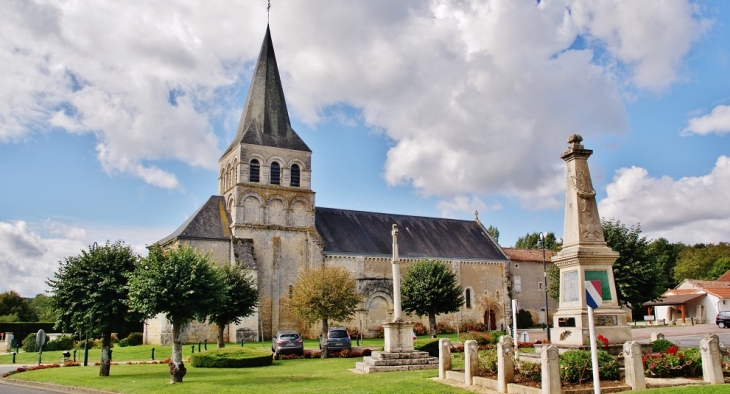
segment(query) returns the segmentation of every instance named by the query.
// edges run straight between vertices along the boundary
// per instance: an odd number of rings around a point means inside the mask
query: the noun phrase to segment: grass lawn
[[[266,393],[299,393],[303,392],[332,393],[391,393],[396,390],[400,393],[462,393],[466,391],[429,380],[439,374],[437,370],[367,374],[357,374],[350,372],[358,358],[333,358],[322,359],[275,360],[273,366],[241,369],[219,369],[197,368],[187,365],[188,371],[182,384],[169,385],[169,373],[167,365],[112,365],[110,377],[98,377],[98,367],[73,367],[55,368],[21,373],[10,376],[16,379],[46,382],[70,386],[79,386],[123,393],[139,393],[160,392],[189,393],[214,392],[218,394],[247,392]]]

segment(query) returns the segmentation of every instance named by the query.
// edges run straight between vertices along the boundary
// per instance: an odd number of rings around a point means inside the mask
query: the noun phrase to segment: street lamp
[[[546,261],[545,240],[546,234],[541,232],[540,234],[540,238],[542,246],[543,256],[544,285],[545,299],[545,322],[546,324],[547,338],[549,342],[551,340],[549,322],[548,296],[547,280]]]

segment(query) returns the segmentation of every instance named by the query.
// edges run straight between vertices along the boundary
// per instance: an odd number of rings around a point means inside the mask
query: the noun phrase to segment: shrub
[[[428,334],[428,330],[423,324],[419,322],[415,322],[414,325],[413,329],[414,333],[418,336],[420,336]]]
[[[497,373],[498,357],[496,349],[489,349],[487,350],[478,352],[479,359],[478,366],[480,373],[495,374]]]
[[[462,333],[467,331],[472,332],[486,332],[488,327],[482,323],[471,319],[467,320],[463,320],[459,326]]]
[[[673,345],[674,345],[671,341],[664,339],[660,339],[653,342],[652,343],[652,352],[655,353],[664,353]]]
[[[654,377],[675,377],[677,376],[690,377],[702,376],[702,372],[701,355],[698,349],[691,348],[687,349],[680,349],[672,344],[665,353],[655,353],[643,356],[642,359],[644,366],[646,375]]]
[[[64,335],[52,340],[47,342],[45,346],[44,345],[44,350],[52,351],[67,350],[71,350],[74,346],[74,342],[71,336]]]
[[[461,341],[464,342],[468,340],[475,340],[478,346],[484,346],[492,344],[492,339],[490,334],[481,332],[470,332],[461,336]]]
[[[358,328],[357,327],[351,328],[349,327],[346,329],[350,338],[354,339],[359,338],[360,333]]]
[[[139,332],[135,332],[131,333],[125,338],[119,341],[118,344],[120,347],[133,346],[137,346],[142,345],[143,341],[143,334]]]
[[[22,343],[22,349],[26,352],[33,352],[37,353],[39,351],[38,347],[36,343],[36,333],[29,333],[25,338]],[[46,343],[48,343],[48,336],[46,336]],[[43,348],[47,350],[46,346]]]
[[[506,333],[501,331],[493,331],[489,333],[491,337],[491,343],[494,344],[498,344],[501,337],[505,335],[506,335]]]
[[[559,360],[560,368],[560,375],[562,380],[579,384],[592,379],[591,356],[590,351],[576,350],[570,350],[561,355]],[[600,379],[611,380],[616,380],[620,377],[618,360],[604,351],[599,350],[598,355],[599,375]]]
[[[439,357],[439,339],[434,339],[428,338],[430,339],[421,339],[414,341],[414,350],[420,351],[424,351],[428,352],[431,357]]]
[[[271,353],[247,348],[222,348],[193,354],[191,357],[191,365],[195,367],[210,368],[243,368],[250,367],[267,366],[272,364],[272,360]]]
[[[454,328],[448,323],[446,322],[437,322],[436,327],[436,333],[439,334],[450,334],[455,332]]]
[[[371,356],[372,352],[372,350],[370,349],[365,349],[364,351],[363,349],[362,355],[363,357],[367,356]]]
[[[522,309],[520,309],[517,314],[517,328],[519,329],[523,329],[530,328],[532,325],[532,316],[530,312]]]
[[[524,380],[533,381],[541,381],[542,376],[541,373],[541,363],[524,361],[519,363],[515,367],[515,373],[519,376]]]

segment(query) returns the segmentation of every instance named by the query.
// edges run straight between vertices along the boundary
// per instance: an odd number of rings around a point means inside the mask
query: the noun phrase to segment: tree
[[[402,307],[405,312],[414,313],[420,316],[429,315],[429,330],[432,337],[436,336],[436,315],[444,313],[457,312],[464,303],[463,291],[456,279],[456,275],[444,262],[439,260],[421,259],[410,267],[404,276],[401,283]]]
[[[710,280],[717,280],[721,276],[730,270],[730,257],[722,257],[717,259],[714,264],[712,269],[709,274]]]
[[[649,244],[649,252],[660,268],[662,272],[663,288],[674,288],[677,284],[677,283],[674,277],[674,271],[678,261],[681,251],[687,247],[681,243],[670,243],[666,238],[660,238],[653,241]]]
[[[343,321],[353,315],[360,301],[360,297],[357,291],[355,278],[343,267],[321,265],[316,267],[303,269],[299,274],[292,288],[290,306],[298,317],[310,325],[321,320],[322,350],[322,358],[328,357],[327,337],[330,320]]]
[[[217,347],[220,348],[226,347],[223,336],[225,326],[232,323],[240,323],[240,318],[249,316],[253,313],[258,302],[258,289],[255,281],[241,265],[237,264],[223,264],[219,269],[221,273],[225,287],[224,296],[226,300],[215,306],[210,316],[209,320],[215,323],[218,326]]]
[[[2,317],[2,321],[15,322],[33,322],[38,321],[38,316],[25,298],[15,291],[11,290],[0,294],[0,317]]]
[[[182,382],[186,372],[182,359],[182,345],[180,334],[183,326],[195,320],[204,321],[217,306],[226,300],[224,296],[225,285],[220,272],[211,264],[209,255],[203,255],[189,245],[180,245],[166,249],[156,245],[150,247],[148,256],[137,264],[129,279],[129,305],[132,309],[140,312],[148,318],[163,313],[172,326],[173,342],[170,366],[171,383]]]
[[[609,220],[603,219],[602,224],[605,239],[608,246],[620,254],[613,266],[614,277],[619,304],[630,307],[636,313],[640,313],[642,303],[659,297],[664,290],[664,283],[662,279],[661,270],[649,252],[647,237],[641,237],[641,229],[639,225],[628,228],[618,220]]]
[[[721,258],[726,257],[730,257],[730,244],[726,243],[720,243],[717,245],[711,244],[707,245],[703,244],[698,244],[685,248],[680,252],[678,260],[674,270],[674,277],[677,283],[687,279],[713,280],[714,279],[710,274],[717,261]]]
[[[67,257],[59,263],[59,268],[54,274],[54,279],[48,279],[46,283],[50,286],[54,297],[52,307],[57,316],[56,327],[66,332],[86,332],[94,334],[101,334],[102,350],[99,376],[109,376],[111,356],[111,334],[127,321],[142,321],[141,315],[129,312],[126,302],[128,295],[127,285],[128,281],[127,276],[135,267],[138,258],[131,248],[120,240],[112,244],[108,242],[100,247],[89,247],[89,251],[83,250],[80,255]]]
[[[486,230],[488,234],[492,237],[495,242],[498,243],[499,241],[500,232],[499,231],[497,227],[495,226],[489,225]]]
[[[540,233],[536,232],[526,234],[524,237],[519,237],[515,244],[515,248],[520,249],[542,249],[542,244],[540,238]],[[559,250],[561,245],[557,242],[558,240],[553,232],[547,232],[545,236],[545,245],[546,249],[555,251]]]
[[[559,301],[560,289],[560,270],[557,266],[553,265],[549,265],[547,269],[548,281],[548,295],[553,299]]]
[[[57,318],[56,313],[52,310],[54,301],[52,296],[48,296],[44,294],[37,294],[30,302],[30,306],[35,309],[38,316],[39,321],[44,322],[55,322]]]

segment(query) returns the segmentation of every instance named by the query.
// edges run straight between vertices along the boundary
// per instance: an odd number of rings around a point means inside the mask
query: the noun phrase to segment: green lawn
[[[111,367],[111,377],[98,377],[98,367],[63,367],[14,374],[11,378],[53,383],[70,386],[79,386],[123,393],[145,393],[154,392],[187,393],[214,392],[218,394],[247,392],[266,393],[302,393],[306,392],[341,393],[392,393],[396,386],[399,393],[464,393],[465,391],[435,382],[429,379],[438,375],[437,370],[367,374],[357,374],[350,371],[360,359],[354,358],[346,359],[333,358],[325,359],[275,360],[273,366],[242,369],[213,369],[188,367],[188,372],[181,384],[170,385],[168,365],[115,365]]]

